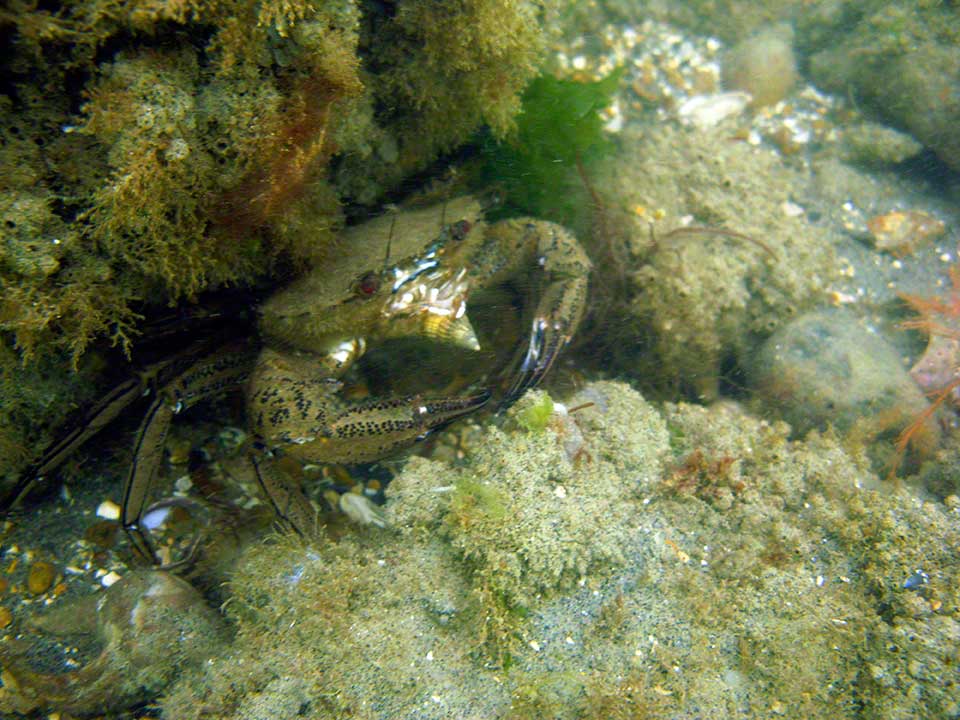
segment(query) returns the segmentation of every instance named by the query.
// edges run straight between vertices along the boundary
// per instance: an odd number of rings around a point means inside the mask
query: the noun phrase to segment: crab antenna
[[[393,234],[397,217],[397,206],[390,204],[386,205],[388,212],[392,212],[392,217],[390,229],[387,242],[384,264],[384,270],[388,267],[389,262],[392,239]]]

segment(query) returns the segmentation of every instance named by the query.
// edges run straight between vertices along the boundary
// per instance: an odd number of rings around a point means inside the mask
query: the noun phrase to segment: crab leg
[[[248,378],[255,354],[249,348],[232,346],[212,353],[176,376],[158,391],[138,430],[134,445],[134,458],[125,482],[121,505],[121,518],[124,529],[138,554],[153,564],[159,564],[157,555],[143,521],[173,416],[204,399],[219,395],[240,386]]]
[[[167,376],[180,370],[197,351],[197,347],[193,346],[178,355],[151,365],[114,387],[77,421],[69,431],[54,442],[37,462],[24,471],[21,479],[11,493],[0,502],[0,512],[5,512],[15,507],[65,461],[75,451],[109,424],[128,407],[156,387],[164,383]]]
[[[28,495],[45,482],[48,478],[70,455],[107,426],[131,405],[146,396],[165,386],[171,378],[181,373],[193,363],[195,357],[202,355],[223,344],[222,339],[208,338],[193,343],[179,352],[161,361],[153,363],[140,370],[123,382],[115,386],[80,418],[71,424],[71,429],[49,446],[39,460],[25,470],[12,490],[0,499],[0,514],[5,513],[18,506]]]
[[[280,353],[265,348],[252,378],[253,391],[249,394],[248,417],[251,425],[267,448],[281,448],[292,456],[332,463],[354,463],[374,461],[414,442],[447,423],[484,405],[491,395],[486,391],[462,397],[427,398],[420,395],[351,401],[340,397],[341,382],[317,369],[328,367],[319,355]],[[283,473],[273,470],[273,460],[255,461],[259,483],[281,518],[302,534],[310,536],[316,529],[315,511],[296,486]]]
[[[24,499],[47,479],[49,475],[59,467],[67,457],[114,419],[128,406],[143,394],[144,382],[139,378],[132,378],[113,388],[110,393],[94,406],[73,429],[56,441],[36,464],[26,469],[21,476],[17,484],[0,502],[0,513],[4,513],[18,506]]]
[[[305,537],[315,536],[319,529],[317,510],[287,476],[277,467],[273,458],[263,454],[258,458],[256,453],[250,452],[249,459],[254,468],[258,483],[265,496],[269,499],[281,523],[291,528]]]

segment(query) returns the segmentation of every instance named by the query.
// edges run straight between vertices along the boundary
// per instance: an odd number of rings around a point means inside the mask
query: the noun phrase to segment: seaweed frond
[[[497,185],[504,191],[505,211],[525,213],[569,224],[575,212],[574,201],[566,190],[572,174],[579,180],[585,168],[611,149],[612,144],[604,132],[600,111],[609,105],[623,73],[623,68],[619,68],[595,83],[558,79],[549,74],[538,77],[528,86],[523,96],[521,112],[517,118],[517,132],[501,143],[488,136],[481,142],[484,161],[482,175],[485,183]]]

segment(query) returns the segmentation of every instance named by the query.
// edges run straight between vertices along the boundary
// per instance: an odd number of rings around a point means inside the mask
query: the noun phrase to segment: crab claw
[[[556,325],[551,326],[544,318],[537,318],[533,321],[527,349],[514,373],[513,381],[501,401],[499,409],[502,411],[507,409],[523,395],[528,389],[536,387],[549,370],[561,350],[569,340],[569,336],[561,333]]]
[[[326,462],[351,463],[374,461],[399,448],[408,446],[446,424],[483,406],[491,396],[487,390],[470,396],[426,399],[416,395],[351,403],[334,415],[329,422],[317,432],[316,437],[305,442],[288,444],[283,447],[291,451],[301,445],[313,444]],[[271,460],[263,461],[251,455],[260,485],[273,505],[279,517],[301,535],[312,538],[318,530],[317,514],[310,502],[279,473]]]
[[[481,408],[490,399],[490,392],[483,391],[472,395],[457,397],[423,398],[420,394],[398,398],[390,398],[358,403],[340,412],[325,430],[321,439],[331,451],[338,448],[351,457],[344,458],[341,462],[363,462],[382,457],[392,450],[409,445],[457,418]]]
[[[585,302],[587,285],[586,272],[582,276],[562,278],[548,285],[537,307],[537,312],[533,319],[526,349],[521,351],[511,370],[512,380],[499,405],[499,412],[507,409],[527,391],[540,383],[573,335],[580,322]]]

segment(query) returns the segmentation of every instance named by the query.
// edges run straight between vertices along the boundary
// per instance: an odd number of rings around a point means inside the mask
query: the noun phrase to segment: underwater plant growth
[[[202,328],[238,295],[205,291],[229,282],[267,293],[282,277],[326,309],[314,322],[296,293],[263,303],[265,364],[248,419],[229,401],[200,405],[171,424],[165,450],[150,459],[173,496],[167,518],[204,531],[199,553],[169,602],[144,582],[121,531],[126,463],[109,457],[130,442],[123,420],[96,439],[96,461],[65,463],[62,486],[0,527],[0,711],[208,718],[593,718],[779,717],[881,719],[960,717],[960,457],[953,404],[956,187],[932,153],[948,157],[951,135],[910,128],[928,102],[938,123],[954,114],[941,72],[922,94],[908,89],[936,64],[919,62],[883,89],[884,67],[951,56],[950,32],[956,9],[944,3],[753,1],[655,3],[359,2],[103,4],[71,1],[0,11],[13,81],[3,112],[48,119],[4,135],[3,158],[34,158],[0,184],[4,205],[3,283],[54,293],[93,270],[131,313],[117,344],[155,325],[165,304],[183,302]],[[17,312],[39,316],[49,307],[35,294],[33,306],[2,306],[0,446],[12,468],[29,462],[71,401],[128,360],[107,354],[109,320],[82,341],[78,376],[69,373],[76,318],[52,316],[15,342]],[[426,398],[462,398],[482,384],[507,401],[505,411],[466,413],[408,454],[348,468],[321,462],[324,435],[284,422],[307,405],[372,426],[431,414]],[[445,338],[412,339],[410,317],[378,325],[383,298],[458,304],[458,281],[499,263],[526,228],[549,245],[560,217],[577,232],[566,253],[537,252],[504,282],[480,283],[468,299],[470,326],[429,318]],[[442,208],[415,235],[466,248],[445,284],[426,283],[443,262],[422,253],[410,274],[399,260],[414,197]],[[481,225],[454,200],[472,182],[489,185],[502,210],[538,220],[491,220],[483,234],[504,235],[488,255],[469,251]],[[330,340],[323,318],[378,342],[324,348],[323,359],[290,349],[311,335]],[[267,444],[283,480],[250,465],[247,428],[277,429]],[[174,668],[161,661],[194,618],[213,619]],[[920,418],[899,477],[886,477],[896,437]],[[571,331],[584,307],[588,321],[540,384],[545,358]],[[194,258],[181,269],[153,243],[153,225]],[[283,515],[316,533],[273,532],[264,484]],[[335,448],[351,458],[387,451],[376,434]],[[81,615],[94,633],[75,640],[54,631]],[[162,559],[176,553],[169,526],[153,534]],[[58,692],[56,671],[76,682],[82,706]],[[564,298],[567,313],[541,314],[534,299]],[[142,610],[159,598],[150,613],[107,612],[116,596]],[[594,261],[588,302],[579,295],[590,261]],[[384,397],[405,397],[398,410],[377,408]],[[148,346],[131,343],[135,362]]]
[[[522,88],[536,74],[545,41],[536,3],[476,0],[460,3],[402,3],[396,8],[349,0],[307,2],[129,3],[119,7],[95,1],[69,0],[54,12],[30,2],[7,2],[0,15],[7,50],[1,62],[7,81],[0,103],[0,161],[12,171],[0,178],[0,264],[1,378],[18,377],[24,363],[38,365],[57,378],[40,398],[22,383],[4,381],[0,426],[0,473],[8,479],[34,457],[82,396],[78,388],[98,383],[100,362],[83,358],[95,343],[109,341],[129,353],[140,330],[163,308],[225,285],[249,285],[291,266],[302,269],[320,262],[343,222],[344,203],[371,204],[485,124],[499,136],[509,131]]]
[[[540,75],[529,84],[523,93],[521,110],[516,119],[516,131],[501,139],[485,132],[481,145],[482,183],[499,188],[503,195],[505,214],[523,213],[551,219],[569,226],[577,226],[585,204],[583,184],[590,182],[583,174],[601,157],[611,151],[612,142],[604,132],[600,111],[609,106],[623,74],[621,67],[596,82],[560,79],[550,74]]]

